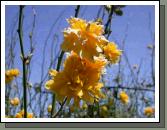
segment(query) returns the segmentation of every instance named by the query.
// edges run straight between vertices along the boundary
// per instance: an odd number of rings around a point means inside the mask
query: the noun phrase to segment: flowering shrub
[[[55,41],[59,38],[58,31],[52,35],[52,30],[50,31],[43,47],[43,50],[39,57],[42,53],[42,60],[41,69],[37,77],[37,78],[41,77],[39,81],[31,80],[37,75],[33,75],[31,59],[33,58],[35,47],[34,43],[34,38],[36,14],[35,10],[33,9],[34,16],[32,28],[29,33],[30,45],[24,42],[23,34],[27,34],[22,26],[24,25],[23,14],[23,8],[26,6],[20,6],[19,14],[18,27],[17,32],[20,45],[15,45],[20,47],[20,58],[22,70],[15,69],[14,55],[15,51],[13,41],[17,41],[14,36],[12,36],[11,43],[6,47],[8,51],[5,61],[5,68],[8,68],[5,73],[5,112],[6,118],[54,118],[61,117],[92,118],[114,118],[149,117],[154,117],[155,110],[153,105],[154,101],[154,93],[155,82],[154,67],[155,62],[154,59],[155,45],[151,42],[146,47],[149,51],[152,69],[147,67],[150,77],[143,77],[142,62],[140,64],[136,63],[130,64],[128,57],[132,49],[125,48],[124,42],[125,42],[127,36],[126,34],[124,39],[116,39],[120,37],[110,37],[111,32],[112,22],[112,18],[123,15],[122,8],[125,6],[113,5],[106,5],[99,9],[96,19],[89,21],[78,17],[80,6],[78,5],[75,11],[75,17],[67,18],[68,25],[65,29],[63,26],[63,37],[60,45],[58,48],[59,42],[54,42],[48,45],[47,40],[49,44],[49,38],[53,36]],[[48,47],[51,47],[51,52],[47,52]],[[115,42],[111,41],[110,38],[114,39]],[[119,50],[118,42],[121,47]],[[12,35],[14,35],[13,30],[12,31]],[[27,50],[28,47],[31,50]],[[58,49],[60,49],[60,55]],[[44,56],[50,56],[50,58]],[[126,56],[126,51],[128,52]]]
[[[71,18],[67,20],[69,21],[70,27],[64,30],[64,40],[61,47],[65,51],[71,51],[71,55],[65,60],[64,66],[64,70],[60,72],[56,72],[56,70],[50,70],[50,74],[52,78],[51,80],[47,81],[46,86],[47,89],[52,91],[56,93],[57,99],[62,101],[66,96],[69,101],[72,97],[74,99],[74,103],[78,105],[81,99],[82,99],[90,103],[93,103],[95,99],[106,97],[100,91],[101,87],[103,87],[103,83],[99,82],[102,71],[107,63],[106,57],[113,64],[118,62],[119,58],[121,55],[121,51],[117,49],[115,44],[110,42],[103,36],[104,30],[102,25],[99,25],[95,22],[87,22],[84,20],[77,18]]]

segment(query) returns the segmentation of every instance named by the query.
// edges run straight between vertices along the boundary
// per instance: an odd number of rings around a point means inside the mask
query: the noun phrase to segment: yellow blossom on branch
[[[15,118],[24,118],[24,109],[22,110],[17,113],[16,112]],[[27,118],[34,118],[34,114],[32,113],[27,113]]]
[[[120,93],[120,101],[121,99],[122,103],[127,104],[129,102],[129,98],[127,94],[125,94],[127,93],[123,91],[121,92]]]
[[[7,70],[5,73],[5,83],[10,83],[14,78],[15,77],[19,75],[20,73],[18,69],[9,69],[11,70]]]
[[[10,103],[11,105],[15,106],[19,105],[20,101],[18,97],[16,97],[12,99],[11,98]]]
[[[64,70],[55,73],[55,71],[50,71],[50,73],[52,77],[52,79],[46,82],[46,89],[50,90],[54,92],[55,92],[58,97],[59,100],[62,100],[67,96],[69,100],[72,99],[74,99],[75,104],[78,105],[80,100],[82,99],[86,101],[87,102],[93,103],[94,99],[97,98],[102,98],[105,96],[101,93],[100,89],[104,86],[103,85],[102,83],[99,83],[100,76],[103,68],[106,63],[103,61],[97,59],[96,61],[92,62],[84,58],[79,57],[76,53],[72,52],[70,56],[65,60],[64,66]]]
[[[24,109],[23,109],[18,113],[21,114],[23,117],[24,115]]]
[[[118,62],[120,57],[122,53],[121,50],[118,50],[116,44],[112,42],[109,42],[111,43],[107,43],[109,44],[105,46],[104,49],[104,54],[109,61],[113,64],[117,63]]]
[[[33,113],[27,113],[27,118],[34,118],[34,117]]]
[[[49,105],[48,108],[47,108],[49,113],[50,113],[52,109],[52,105]]]
[[[144,109],[144,113],[146,116],[150,116],[154,114],[155,110],[153,107],[147,107]]]
[[[23,118],[23,117],[20,113],[16,113],[15,118]]]

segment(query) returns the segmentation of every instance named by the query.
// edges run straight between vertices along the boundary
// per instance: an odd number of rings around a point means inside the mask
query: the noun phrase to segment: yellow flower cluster
[[[117,49],[116,43],[110,42],[103,36],[104,32],[104,30],[103,25],[99,25],[98,22],[87,22],[84,20],[77,18],[71,18],[67,20],[70,25],[70,27],[64,30],[64,40],[61,46],[62,50],[68,52],[73,51],[82,57],[86,58],[92,61],[96,55],[97,58],[100,54],[103,54],[111,63],[115,63],[118,61],[121,54],[121,51]]]
[[[63,70],[59,72],[55,70],[50,70],[49,74],[53,78],[45,83],[46,89],[50,90],[56,93],[58,100],[62,101],[66,96],[68,101],[74,99],[75,105],[79,105],[81,98],[87,102],[92,103],[100,98],[104,98],[105,97],[101,90],[103,84],[99,82],[101,74],[103,73],[104,68],[107,63],[107,59],[113,64],[118,62],[121,54],[121,51],[117,49],[117,47],[115,43],[109,41],[103,36],[104,32],[103,25],[98,24],[98,22],[86,22],[85,20],[77,18],[71,18],[67,20],[70,26],[70,27],[64,30],[64,40],[61,46],[62,50],[66,52],[70,52],[70,54],[65,61]]]
[[[120,101],[121,99],[122,103],[127,104],[129,102],[129,98],[127,94],[125,94],[127,93],[123,91],[121,92],[120,93]]]
[[[155,110],[153,107],[147,107],[144,109],[144,113],[146,116],[150,116],[154,114]]]
[[[5,73],[5,83],[10,83],[14,78],[15,77],[19,75],[20,73],[18,69],[9,69],[11,70],[7,70]]]
[[[18,97],[16,97],[12,99],[11,98],[10,103],[11,105],[15,106],[19,105],[20,101]]]
[[[97,59],[95,62],[91,62],[88,60],[84,58],[80,58],[76,53],[72,52],[72,53],[66,60],[64,64],[64,70],[60,72],[56,72],[55,70],[51,70],[50,73],[50,74],[52,77],[52,79],[46,82],[46,88],[52,91],[57,93],[59,100],[65,99],[64,98],[64,97],[68,96],[68,99],[74,98],[75,103],[79,104],[79,101],[82,99],[88,102],[93,103],[94,99],[94,97],[99,98],[104,97],[104,95],[100,92],[100,88],[104,85],[103,84],[98,82],[100,78],[100,74],[105,64],[105,62]]]
[[[15,118],[23,118],[24,116],[24,110],[19,111],[17,114],[16,112]],[[27,118],[34,118],[34,117],[33,113],[27,113]]]

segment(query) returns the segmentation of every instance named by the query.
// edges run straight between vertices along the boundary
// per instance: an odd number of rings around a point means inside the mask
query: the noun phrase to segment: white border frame
[[[4,122],[159,122],[159,1],[95,1],[47,1],[1,1],[1,50],[1,68],[2,66],[1,75],[1,121]],[[154,5],[155,7],[155,44],[155,76],[156,74],[155,83],[155,118],[17,118],[17,121],[16,118],[5,118],[5,103],[3,99],[5,98],[5,48],[5,20],[5,5]]]

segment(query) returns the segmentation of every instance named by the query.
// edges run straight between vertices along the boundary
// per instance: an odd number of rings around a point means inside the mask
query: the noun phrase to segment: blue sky
[[[155,29],[155,17],[154,6],[136,6],[132,5],[130,6],[126,6],[123,10],[124,15],[120,17],[121,16],[113,16],[111,28],[112,32],[111,36],[109,37],[109,41],[113,41],[118,44],[119,48],[123,47],[122,46],[122,42],[126,34],[125,46],[124,50],[128,57],[131,65],[135,64],[139,64],[143,58],[142,76],[149,76],[150,68],[150,61],[149,52],[147,48],[147,44],[155,44],[150,33],[150,28],[154,33]],[[60,18],[57,23],[52,29],[52,31],[47,42],[47,44],[45,56],[46,56],[45,63],[45,73],[49,72],[48,71],[48,67],[50,58],[51,46],[55,33],[58,37],[58,38],[53,45],[59,47],[53,50],[55,55],[58,55],[60,45],[63,39],[63,34],[62,32],[64,28],[68,26],[66,19],[74,15],[75,11],[75,6],[26,6],[24,10],[24,24],[23,28],[24,36],[24,46],[26,54],[28,53],[30,41],[29,43],[29,34],[32,28],[33,12],[32,7],[34,7],[36,14],[36,23],[33,41],[36,43],[34,55],[32,61],[32,74],[29,82],[35,83],[36,82],[40,82],[41,74],[42,52],[43,47],[47,37],[50,29],[56,20]],[[11,33],[9,33],[14,22],[17,20],[19,7],[17,6],[6,6],[5,14],[6,12],[5,21],[5,30],[6,38],[10,37]],[[87,19],[87,21],[94,20],[96,17],[99,6],[81,6],[79,14],[79,18]],[[20,51],[19,42],[17,42],[15,49],[16,54],[15,67],[22,70],[20,55]],[[109,76],[117,72],[117,65],[113,65],[108,71]],[[112,85],[110,81],[108,81],[107,84]],[[128,70],[124,72],[128,72]]]

